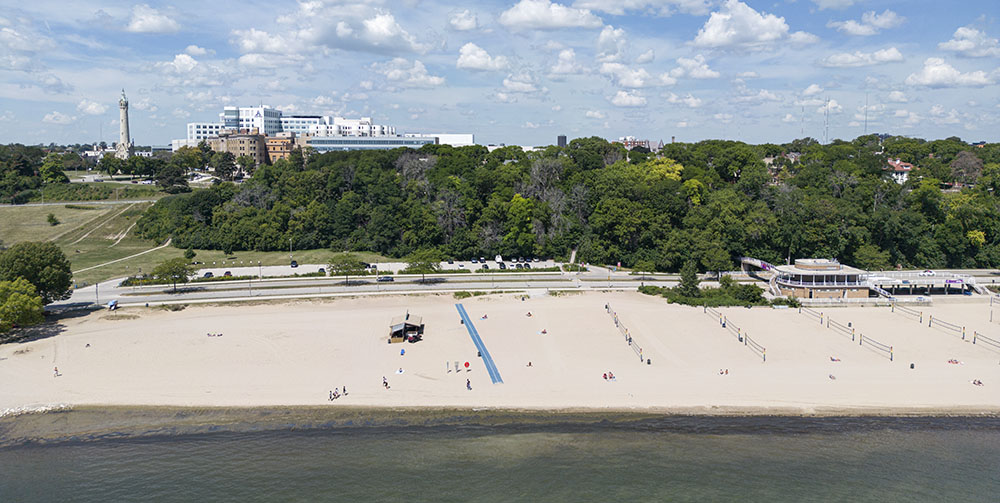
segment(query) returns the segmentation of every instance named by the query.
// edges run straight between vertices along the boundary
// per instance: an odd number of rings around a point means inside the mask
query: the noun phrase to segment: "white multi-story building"
[[[256,129],[269,137],[282,131],[282,111],[264,105],[256,107],[238,107],[226,106],[219,117],[224,129],[230,129],[243,130]]]
[[[455,147],[470,146],[475,144],[474,134],[470,133],[404,133],[403,137],[430,137],[437,138],[437,144],[448,145]]]
[[[219,133],[225,129],[222,123],[193,122],[187,124],[187,140],[198,141],[218,137]]]

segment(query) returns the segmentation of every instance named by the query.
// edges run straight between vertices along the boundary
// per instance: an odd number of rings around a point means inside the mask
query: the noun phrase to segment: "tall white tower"
[[[120,136],[119,141],[116,147],[116,151],[115,156],[120,159],[127,159],[132,155],[133,147],[130,136],[128,113],[128,101],[126,97],[124,88],[119,102],[120,116]]]

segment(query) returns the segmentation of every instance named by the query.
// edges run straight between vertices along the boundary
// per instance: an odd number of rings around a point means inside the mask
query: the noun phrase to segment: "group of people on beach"
[[[972,384],[978,386],[984,386],[984,384],[982,381],[978,379],[975,379],[971,381]]]
[[[604,372],[603,377],[605,381],[616,381],[616,378],[614,374],[610,371],[609,371],[605,373]]]
[[[348,393],[346,386],[343,386],[343,393],[340,392],[340,388],[336,388],[329,393],[329,401],[332,401],[341,397],[342,396],[346,396]]]
[[[210,337],[220,337],[224,334],[220,333],[207,333],[207,336]]]
[[[719,375],[728,375],[729,373],[729,372],[728,368],[724,369],[720,369],[719,371]]]

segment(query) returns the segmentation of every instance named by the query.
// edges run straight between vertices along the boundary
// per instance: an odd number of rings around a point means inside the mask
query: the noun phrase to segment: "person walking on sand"
[[[54,367],[54,377],[58,377],[60,375],[58,369],[58,367]]]
[[[329,395],[328,400],[331,401],[333,400],[333,392],[332,389],[329,393]]]
[[[472,389],[471,384],[471,380],[469,379],[467,379],[467,389],[471,391]]]
[[[348,393],[346,386],[346,384],[343,388],[343,394],[345,397]]]

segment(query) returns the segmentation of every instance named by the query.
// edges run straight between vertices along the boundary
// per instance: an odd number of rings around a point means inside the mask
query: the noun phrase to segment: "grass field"
[[[53,241],[62,249],[70,261],[76,285],[81,286],[104,280],[151,272],[154,267],[165,260],[183,256],[184,251],[170,246],[159,248],[161,244],[139,238],[135,235],[133,226],[143,213],[153,203],[130,203],[111,205],[72,203],[68,209],[65,205],[35,206],[0,206],[0,238],[7,247],[21,241]],[[263,265],[283,265],[289,263],[288,251],[270,252],[238,252],[228,255],[216,250],[195,250],[197,254],[194,260],[211,265],[256,265],[258,261]],[[310,250],[293,250],[293,258],[301,264],[325,264],[337,254],[325,249]],[[366,262],[386,262],[387,258],[378,254],[361,252],[356,254]],[[47,217],[50,212],[62,223],[55,226],[48,225]],[[95,209],[75,209],[71,206],[90,208]]]

